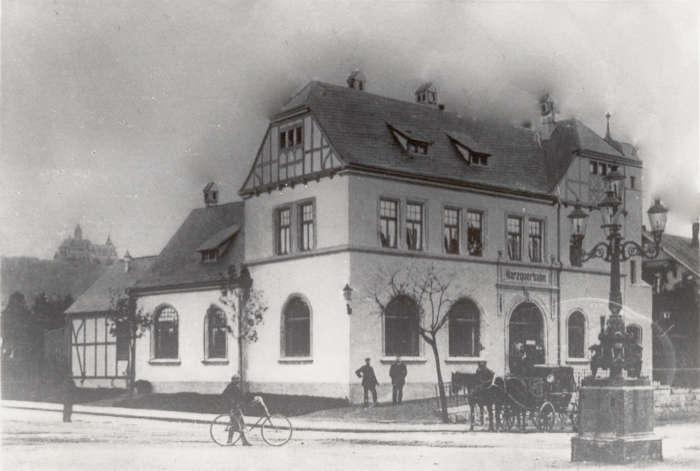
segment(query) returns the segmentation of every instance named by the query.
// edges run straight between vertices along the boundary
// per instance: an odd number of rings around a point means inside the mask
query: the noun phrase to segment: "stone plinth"
[[[632,380],[588,379],[583,382],[580,392],[580,431],[578,436],[572,438],[572,461],[594,461],[612,463],[623,463],[646,460],[662,461],[662,447],[661,440],[653,435],[654,423],[654,413],[653,390],[648,379],[638,379]]]

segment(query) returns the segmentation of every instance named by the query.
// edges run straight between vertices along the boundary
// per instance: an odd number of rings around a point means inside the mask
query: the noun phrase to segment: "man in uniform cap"
[[[365,365],[360,368],[356,371],[356,375],[360,378],[362,378],[362,385],[364,389],[364,404],[366,408],[369,404],[369,392],[372,392],[373,401],[373,405],[377,405],[377,395],[376,386],[379,384],[376,377],[373,369],[370,365],[370,358],[365,358]]]

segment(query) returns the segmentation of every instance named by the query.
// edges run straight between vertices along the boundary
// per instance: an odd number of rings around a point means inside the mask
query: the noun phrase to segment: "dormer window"
[[[482,154],[470,153],[469,156],[469,161],[470,165],[488,166],[488,158],[486,155]]]
[[[425,155],[427,154],[428,146],[427,144],[417,142],[413,141],[408,141],[407,145],[407,149],[409,153],[412,153]]]
[[[488,161],[490,154],[476,150],[474,149],[481,149],[484,147],[480,145],[469,136],[465,134],[450,132],[446,133],[466,163],[472,166],[488,167]]]
[[[215,248],[214,250],[210,250],[202,251],[201,254],[201,259],[203,262],[207,262],[216,261],[217,259],[217,251]]]
[[[437,89],[433,83],[428,82],[421,85],[415,92],[416,102],[422,104],[430,105],[434,106],[437,105]]]
[[[279,146],[281,150],[301,145],[303,141],[303,126],[299,126],[285,131],[281,131],[279,137]]]
[[[416,129],[410,126],[403,126],[388,124],[391,130],[398,143],[403,147],[403,149],[411,155],[427,155],[429,146],[433,143],[425,137]]]
[[[232,243],[236,235],[240,230],[242,226],[234,224],[221,230],[214,234],[197,248],[196,250],[200,255],[201,262],[216,262],[220,257],[224,257],[229,247]]]

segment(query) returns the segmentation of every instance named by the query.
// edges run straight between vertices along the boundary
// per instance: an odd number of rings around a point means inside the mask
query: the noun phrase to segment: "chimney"
[[[553,100],[549,95],[545,95],[540,101],[541,111],[541,123],[544,127],[543,132],[543,138],[548,139],[556,127],[556,115],[555,104]]]
[[[698,247],[699,245],[699,238],[700,222],[694,222],[692,226],[692,246],[694,247]]]
[[[129,250],[127,250],[124,256],[125,268],[125,273],[128,273],[130,269],[130,265],[132,261],[132,258],[128,251]]]
[[[218,199],[218,195],[219,191],[217,186],[214,182],[210,182],[203,188],[205,206],[208,207],[217,205]]]
[[[416,103],[424,104],[433,107],[437,107],[437,89],[435,85],[431,82],[426,82],[417,89],[415,93]]]
[[[352,73],[347,80],[348,87],[355,90],[364,91],[366,79],[360,70],[356,68]]]

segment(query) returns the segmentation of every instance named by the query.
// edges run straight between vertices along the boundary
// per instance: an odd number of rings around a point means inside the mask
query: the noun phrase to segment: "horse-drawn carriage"
[[[493,410],[495,407],[495,420],[497,429],[505,431],[511,430],[515,424],[521,431],[525,430],[528,417],[540,431],[550,432],[557,421],[562,424],[570,422],[574,431],[578,431],[579,417],[577,404],[571,401],[576,388],[572,367],[562,366],[535,365],[519,376],[509,375],[505,377],[495,377],[490,384],[475,384],[471,375],[459,374],[453,375],[453,388],[461,383],[467,389],[473,429],[475,408],[487,407],[489,412],[489,429],[494,430],[494,419]]]
[[[579,417],[577,404],[571,401],[576,388],[572,367],[558,366],[534,365],[525,375],[515,376],[507,376],[498,387],[503,388],[501,406],[501,426],[503,430],[509,430],[516,424],[524,431],[527,415],[539,431],[551,431],[556,421],[563,424],[570,420],[574,432],[578,430]]]

